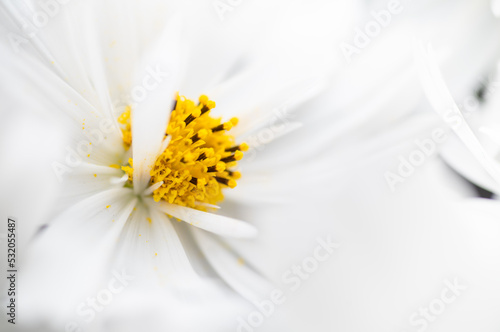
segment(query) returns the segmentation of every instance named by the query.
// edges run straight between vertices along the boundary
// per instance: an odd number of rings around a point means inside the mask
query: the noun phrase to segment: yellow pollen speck
[[[138,235],[141,236],[141,234]]]
[[[112,205],[107,205],[106,208],[107,209]]]
[[[147,217],[149,218],[146,218],[149,223],[151,224],[152,222],[151,218]]]
[[[97,174],[94,174],[94,177],[97,177]]]
[[[90,154],[88,154],[87,157],[90,157]]]
[[[151,179],[150,185],[162,182],[164,183],[152,193],[155,201],[165,200],[170,203],[207,211],[206,204],[216,205],[224,199],[222,189],[236,187],[236,181],[241,177],[240,173],[232,170],[243,157],[243,151],[247,151],[249,147],[246,143],[236,144],[234,137],[227,132],[239,123],[237,118],[232,118],[228,121],[222,123],[221,118],[215,118],[210,115],[211,109],[215,108],[215,102],[209,100],[207,96],[202,95],[197,103],[182,96],[177,96],[174,109],[171,113],[169,123],[165,131],[165,139],[170,139],[168,146],[156,160],[150,172]],[[123,141],[127,149],[132,145],[131,107],[127,106],[124,112],[117,120],[121,125]],[[133,184],[133,160],[129,158],[129,164],[120,168],[129,176],[129,181]]]
[[[237,261],[239,265],[244,265],[245,263],[244,259],[240,257]]]
[[[155,253],[155,256],[157,256],[157,253]]]

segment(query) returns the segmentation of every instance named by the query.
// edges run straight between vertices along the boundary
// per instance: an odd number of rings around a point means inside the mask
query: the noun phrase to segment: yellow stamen
[[[246,151],[250,148],[249,147],[247,143],[242,143],[241,145],[240,143],[239,150],[242,151]]]
[[[124,126],[125,127],[121,129],[123,136],[123,140],[127,148],[130,147],[132,139],[131,128],[131,123],[130,119],[131,113],[131,106],[126,106],[124,114],[123,112],[119,118],[118,117],[118,122]]]
[[[130,181],[134,180],[133,179],[133,159],[129,157],[128,162],[130,166],[122,166],[121,168],[128,176]]]
[[[181,96],[177,96],[176,105],[170,116],[170,120],[164,136],[170,136],[170,142],[168,146],[157,159],[150,172],[151,178],[150,185],[164,181],[162,185],[153,192],[153,199],[158,202],[162,199],[170,203],[186,206],[202,210],[206,210],[204,203],[211,205],[216,205],[224,199],[222,189],[226,187],[232,188],[236,187],[236,180],[242,176],[239,172],[230,171],[243,156],[243,151],[248,151],[248,146],[245,142],[235,146],[234,137],[226,132],[238,124],[238,118],[233,118],[226,122],[222,123],[220,118],[211,117],[209,113],[215,106],[215,102],[209,100],[207,96],[201,95],[198,104]],[[128,148],[132,141],[130,116],[131,110],[129,106],[120,117],[118,121],[122,125],[123,141]],[[133,160],[129,158],[129,165],[120,167],[129,176],[129,180],[133,182]]]

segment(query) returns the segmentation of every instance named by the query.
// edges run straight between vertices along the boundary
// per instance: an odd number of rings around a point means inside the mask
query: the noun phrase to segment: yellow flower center
[[[236,146],[233,136],[227,132],[238,123],[238,118],[233,118],[221,124],[221,118],[212,118],[209,111],[215,107],[215,103],[202,94],[198,104],[181,96],[178,96],[165,133],[165,139],[170,139],[168,146],[156,160],[150,172],[152,184],[163,183],[153,191],[153,197],[155,201],[165,200],[172,203],[202,210],[206,210],[207,205],[215,205],[224,199],[222,189],[226,187],[235,188],[237,179],[242,176],[239,172],[231,170],[243,156],[242,151],[246,151],[249,147],[245,142]],[[132,141],[130,114],[131,110],[129,106],[118,120],[122,125],[123,141],[128,148]],[[129,177],[129,181],[133,181],[133,160],[129,159],[130,166],[121,166]]]

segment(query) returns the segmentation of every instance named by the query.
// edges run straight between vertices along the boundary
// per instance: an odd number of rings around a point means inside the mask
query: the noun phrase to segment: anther
[[[200,116],[201,112],[200,110],[196,110],[196,109],[183,121],[186,123],[186,127],[190,123],[195,119]]]
[[[207,112],[211,110],[205,105],[204,105],[201,110],[201,114],[205,114]]]
[[[196,161],[200,161],[206,159],[206,155],[204,151],[202,154],[200,154]]]
[[[236,186],[236,181],[232,180],[233,179],[229,179],[218,177],[214,177],[218,183],[220,183],[230,187],[231,188],[237,187]]]
[[[246,143],[243,143],[237,146],[234,146],[230,148],[226,148],[225,151],[228,152],[234,152],[239,150],[240,151],[247,151],[249,147],[248,146]]]
[[[214,177],[216,180],[218,182],[225,185],[228,185],[229,181],[229,179],[220,177]]]
[[[213,128],[212,127],[212,132],[216,132],[221,131],[226,129],[224,127],[225,123],[224,123],[222,124],[221,124]]]
[[[205,129],[201,129],[194,135],[189,139],[191,139],[193,144],[197,142],[197,141],[206,137],[208,133],[209,132]]]
[[[243,156],[243,153],[239,150],[235,152],[236,153],[232,155],[227,157],[220,160],[221,161],[225,163],[227,163],[235,161],[241,160]]]
[[[200,138],[197,132],[195,135],[194,135],[190,138],[192,142],[193,143],[197,142]]]
[[[207,168],[207,172],[223,172],[225,169],[225,164],[223,162],[219,162],[215,165],[211,166]]]
[[[184,121],[186,124],[186,126],[194,120],[195,118],[191,113]]]

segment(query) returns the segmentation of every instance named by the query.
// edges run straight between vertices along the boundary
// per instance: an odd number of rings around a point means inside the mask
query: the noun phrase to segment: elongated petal
[[[180,20],[173,19],[165,29],[164,33],[157,41],[153,48],[147,53],[140,66],[131,92],[132,100],[132,141],[134,164],[134,189],[136,193],[142,192],[147,186],[150,177],[149,173],[160,151],[168,120],[175,97],[175,84],[180,61],[178,57],[180,52],[179,37]]]
[[[458,138],[454,137],[449,140],[444,148],[441,152],[441,155],[446,162],[457,172],[471,182],[478,186],[494,193],[500,196],[500,184],[494,181],[482,165],[474,156],[468,148]]]
[[[449,123],[449,117],[452,116],[461,121],[456,125],[451,125],[452,129],[472,153],[477,160],[495,181],[500,184],[500,171],[498,167],[492,159],[486,152],[469,126],[457,105],[454,101],[445,83],[430,46],[426,49],[421,45],[418,52],[419,72],[426,95],[434,109],[443,119],[445,122]]]
[[[253,226],[245,222],[235,219],[223,216],[205,212],[190,208],[168,203],[163,201],[157,203],[153,202],[151,205],[153,209],[155,205],[157,209],[194,226],[222,236],[238,238],[251,238],[257,236],[257,229]]]
[[[144,206],[139,206],[133,213],[129,221],[125,227],[120,238],[117,253],[116,264],[120,266],[124,266],[145,281],[151,282],[157,285],[164,285],[167,281],[171,284],[175,282],[176,287],[178,288],[185,284],[192,284],[200,281],[198,277],[194,272],[190,264],[183,247],[170,221],[165,214],[153,209],[149,209]]]
[[[192,228],[192,232],[197,240],[200,248],[212,266],[221,277],[238,293],[251,302],[259,302],[264,299],[269,297],[270,293],[274,287],[271,283],[248,266],[244,262],[242,258],[237,256],[228,250],[227,245],[226,247],[211,235],[201,230]]]
[[[30,319],[40,316],[52,317],[56,319],[68,319],[68,315],[73,315],[79,302],[84,300],[89,295],[93,293],[110,271],[109,260],[114,249],[119,235],[123,227],[138,200],[131,195],[132,190],[122,188],[108,190],[87,198],[71,208],[61,215],[42,232],[29,250],[24,253],[24,274],[21,274],[22,283],[25,290],[24,294],[20,294],[20,302],[23,303],[22,309]],[[58,289],[57,293],[52,291]]]

